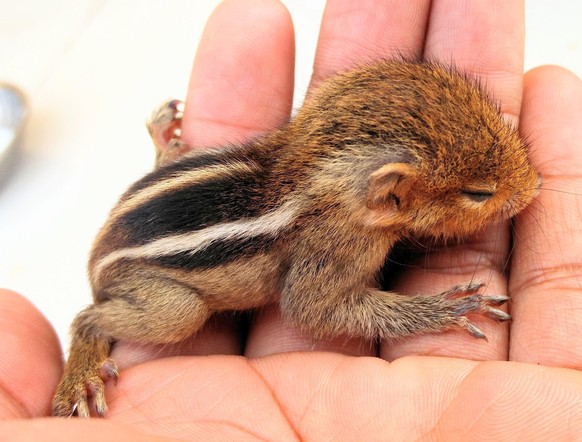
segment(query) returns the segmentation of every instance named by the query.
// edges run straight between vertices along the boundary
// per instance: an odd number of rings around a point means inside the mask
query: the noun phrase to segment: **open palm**
[[[524,440],[582,438],[582,344],[579,337],[582,321],[582,269],[580,220],[582,154],[575,149],[582,138],[582,83],[571,74],[558,68],[544,67],[523,75],[523,4],[519,1],[476,2],[468,0],[369,1],[329,0],[324,16],[314,70],[314,84],[335,72],[371,59],[401,55],[449,62],[484,81],[501,104],[502,110],[532,141],[532,160],[544,178],[544,189],[535,204],[509,226],[496,226],[467,244],[436,252],[406,270],[394,284],[402,293],[437,293],[459,282],[474,278],[487,281],[487,293],[510,293],[513,321],[510,328],[475,317],[490,342],[478,341],[459,331],[413,338],[392,344],[340,339],[316,343],[282,322],[275,305],[255,314],[244,337],[232,316],[218,317],[196,337],[174,346],[140,346],[119,342],[113,353],[122,370],[118,386],[108,386],[109,414],[107,420],[15,419],[46,416],[62,367],[57,339],[45,319],[18,294],[0,293],[0,380],[0,440],[39,437],[43,440],[152,440],[168,438],[203,440],[296,440],[364,440],[500,438],[509,434]],[[284,8],[275,0],[230,0],[222,3],[209,21],[195,62],[183,122],[183,139],[193,146],[211,145],[248,139],[283,124],[289,117],[292,101],[294,53],[292,22]],[[511,265],[506,264],[512,247]]]

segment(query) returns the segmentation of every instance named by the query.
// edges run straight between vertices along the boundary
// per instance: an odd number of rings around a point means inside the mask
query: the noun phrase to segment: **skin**
[[[283,323],[275,306],[253,316],[245,341],[229,317],[218,318],[196,337],[178,346],[138,347],[120,342],[113,354],[122,369],[119,385],[108,390],[110,413],[107,420],[30,419],[48,415],[52,396],[62,370],[61,351],[52,327],[33,306],[15,292],[0,292],[0,385],[0,440],[101,440],[108,436],[131,440],[256,440],[306,440],[497,439],[507,434],[523,440],[574,440],[582,438],[582,340],[578,339],[582,317],[582,271],[580,218],[582,209],[582,155],[578,147],[582,134],[582,82],[563,69],[545,66],[523,75],[523,2],[475,2],[470,0],[400,1],[396,0],[370,1],[359,7],[349,0],[335,0],[327,4],[315,65],[315,82],[342,67],[398,51],[421,57],[448,60],[485,80],[502,103],[502,107],[532,142],[531,159],[544,177],[544,188],[534,205],[514,221],[514,227],[496,226],[467,244],[419,258],[417,264],[428,268],[406,267],[395,288],[406,293],[434,292],[474,276],[488,283],[486,293],[510,293],[513,322],[507,328],[475,317],[475,323],[489,336],[488,344],[459,332],[422,336],[378,346],[360,340],[313,342]],[[275,0],[226,0],[210,19],[194,64],[183,124],[185,141],[194,145],[240,140],[274,128],[287,119],[291,106],[293,62],[292,24],[286,10]],[[513,231],[513,256],[507,274],[502,272]],[[355,358],[351,355],[377,355],[381,358]],[[185,357],[156,359],[181,354]]]

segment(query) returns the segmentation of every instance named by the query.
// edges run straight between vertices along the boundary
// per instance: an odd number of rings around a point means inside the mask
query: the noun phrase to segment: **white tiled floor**
[[[143,124],[151,109],[166,97],[183,97],[197,43],[205,22],[218,0],[193,1],[173,0],[51,0],[0,0],[0,81],[10,81],[22,87],[30,98],[32,113],[21,148],[23,158],[13,177],[0,191],[0,286],[12,288],[26,295],[49,317],[64,341],[72,316],[91,300],[85,277],[85,258],[92,239],[114,201],[127,185],[152,167],[152,149]],[[528,0],[527,5],[527,41],[526,68],[548,63],[564,65],[582,76],[582,3],[565,0]],[[301,97],[306,90],[324,0],[285,0],[296,22],[298,62],[297,96]]]

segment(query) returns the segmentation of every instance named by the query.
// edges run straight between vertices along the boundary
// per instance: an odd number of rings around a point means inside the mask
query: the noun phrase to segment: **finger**
[[[580,226],[582,215],[582,153],[579,148],[582,137],[582,82],[571,73],[557,67],[544,67],[533,70],[526,75],[521,127],[531,141],[531,157],[543,178],[542,189],[535,203],[519,217],[515,224],[515,249],[512,261],[510,285],[513,300],[510,357],[514,360],[582,369],[582,342],[580,338],[582,319],[582,233]]]
[[[273,354],[295,351],[321,351],[341,353],[345,355],[357,356],[376,355],[377,351],[375,343],[370,342],[360,339],[349,339],[342,337],[325,340],[317,340],[310,338],[308,334],[304,333],[283,319],[278,305],[270,305],[255,314],[249,330],[246,347],[244,353],[246,357],[256,358]]]
[[[399,57],[416,58],[421,57],[430,5],[430,0],[413,0],[404,2],[397,0],[377,0],[362,2],[354,2],[350,0],[329,0],[325,8],[317,48],[312,82],[316,83],[339,71],[343,71],[355,65],[381,58]]]
[[[407,2],[401,2],[396,0],[359,2],[356,7],[354,2],[343,0],[331,0],[327,4],[324,12],[317,49],[312,82],[317,82],[328,77],[335,72],[372,59],[387,57],[391,55],[402,54],[412,57],[417,57],[421,55],[427,16],[431,3],[427,0],[418,0]],[[342,337],[330,340],[316,341],[284,321],[276,308],[268,307],[255,317],[251,324],[245,352],[247,356],[256,357],[285,351],[312,350],[335,351],[351,355],[376,355],[376,345],[360,339],[347,339]]]
[[[41,313],[25,299],[16,293],[5,290],[0,291],[0,420],[48,415],[53,394],[62,372],[62,356],[60,346],[55,331]]]
[[[100,442],[106,440],[115,440],[127,442],[176,442],[184,440],[149,434],[110,420],[102,421],[94,419],[90,420],[74,419],[37,419],[35,420],[14,420],[0,423],[0,440],[23,441],[41,440],[45,442],[77,442],[81,440],[85,442]],[[192,431],[193,440],[205,440],[208,434],[201,425],[200,431]]]
[[[433,0],[424,52],[425,58],[453,65],[477,78],[491,91],[494,98],[500,102],[501,110],[517,125],[521,104],[525,33],[524,0],[497,0],[485,2],[477,2],[470,0]]]
[[[220,4],[210,18],[204,31],[194,63],[182,121],[182,140],[193,146],[216,146],[244,142],[260,134],[279,126],[288,120],[292,103],[294,59],[294,39],[292,23],[288,12],[280,2],[275,0],[226,0]],[[149,359],[178,354],[223,354],[240,353],[241,347],[238,324],[226,315],[211,322],[196,336],[178,344],[166,345],[140,345],[129,343],[119,343],[113,353],[121,366],[131,366]]]
[[[243,345],[240,338],[244,335],[243,325],[237,316],[231,313],[218,314],[210,318],[203,328],[192,336],[181,342],[166,344],[147,344],[124,341],[117,342],[111,351],[111,356],[115,361],[118,368],[122,370],[141,364],[150,360],[174,356],[199,356],[229,354],[241,354]]]
[[[490,90],[493,97],[500,102],[501,110],[516,123],[521,103],[524,35],[524,6],[522,1],[507,1],[477,2],[469,0],[435,0],[432,4],[423,58],[453,65],[477,78]],[[419,259],[411,264],[419,269],[407,272],[396,286],[397,290],[407,293],[434,294],[449,286],[470,281],[479,281],[487,283],[485,293],[495,295],[507,293],[506,281],[502,274],[509,249],[510,238],[507,224],[503,223],[491,227],[464,246],[433,254],[423,262]],[[506,359],[508,350],[508,327],[483,318],[470,318],[487,335],[489,342],[471,340],[470,336],[455,331],[441,335],[428,335],[382,346],[381,355],[389,360],[408,354],[425,354],[482,359]]]
[[[209,20],[202,36],[193,67],[182,124],[182,139],[192,146],[214,146],[248,141],[260,134],[278,127],[289,119],[292,103],[294,66],[294,36],[292,22],[287,10],[278,0],[226,0],[219,5]]]
[[[503,362],[478,363],[448,358],[405,358],[390,364],[371,358],[349,358],[327,353],[316,359],[303,354],[288,354],[252,362],[266,383],[271,386],[273,395],[300,439],[319,440],[392,440],[395,434],[407,434],[406,439],[441,440],[499,440],[501,435],[518,434],[522,440],[556,440],[579,439],[581,413],[580,400],[582,393],[582,375],[577,371]],[[293,366],[301,368],[302,376],[294,376],[288,372]]]

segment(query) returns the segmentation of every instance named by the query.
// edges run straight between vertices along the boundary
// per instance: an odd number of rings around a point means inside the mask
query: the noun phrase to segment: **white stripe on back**
[[[122,259],[153,258],[172,255],[183,252],[196,253],[210,246],[215,242],[221,240],[246,239],[262,235],[274,235],[292,223],[298,211],[297,201],[288,201],[277,209],[259,217],[245,220],[222,223],[190,233],[179,234],[161,238],[144,245],[117,250],[103,257],[94,268],[93,278],[98,279],[100,274],[105,268]]]

